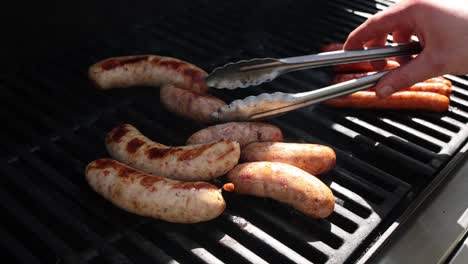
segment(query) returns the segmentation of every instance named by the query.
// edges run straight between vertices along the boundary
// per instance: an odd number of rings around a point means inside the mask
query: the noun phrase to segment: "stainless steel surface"
[[[382,59],[392,57],[416,54],[421,51],[421,46],[416,42],[403,44],[395,44],[380,48],[367,48],[360,50],[326,52],[312,55],[278,59],[271,58],[247,60],[234,63],[229,63],[222,67],[214,69],[212,73],[207,77],[206,82],[210,87],[231,89],[242,88],[270,81],[281,75],[289,72],[311,68],[324,67],[339,64]]]
[[[468,230],[468,199],[466,199],[466,190],[468,190],[468,144],[461,151],[458,158],[454,158],[453,164],[458,164],[458,166],[447,166],[423,193],[387,231],[382,237],[385,241],[381,243],[378,240],[375,246],[377,250],[364,255],[358,263],[383,263],[387,264],[400,263],[444,263],[464,236]]]
[[[240,100],[236,100],[227,105],[222,107],[211,115],[214,122],[246,121],[251,120],[255,120],[274,116],[305,107],[326,100],[346,95],[375,86],[377,80],[392,70],[388,70],[357,79],[333,85],[312,91],[300,93],[284,93],[280,92],[269,94],[265,93],[257,96],[250,96]]]
[[[468,263],[468,238],[467,237],[462,243],[460,247],[454,255],[449,261],[448,264],[464,264]]]

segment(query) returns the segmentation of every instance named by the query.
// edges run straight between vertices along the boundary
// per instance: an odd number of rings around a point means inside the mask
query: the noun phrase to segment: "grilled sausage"
[[[227,123],[211,126],[197,132],[190,136],[186,143],[188,145],[198,144],[211,142],[221,140],[230,140],[238,142],[242,147],[252,142],[271,141],[283,141],[283,136],[281,130],[277,127],[270,124],[257,122],[231,122]]]
[[[211,123],[210,114],[214,112],[227,103],[213,96],[203,94],[199,94],[195,92],[179,88],[171,84],[162,87],[160,91],[160,101],[162,105],[166,107],[166,109],[174,113],[201,123]]]
[[[362,61],[364,62],[349,63],[337,65],[333,66],[333,71],[343,73],[346,72],[368,72],[376,70],[374,66],[368,61]],[[341,50],[343,49],[343,43],[330,43],[321,47],[321,52],[327,52]],[[401,65],[393,58],[391,58],[386,60],[387,62],[386,66],[381,70],[387,70],[395,68]]]
[[[333,84],[339,83],[363,77],[377,73],[375,72],[361,72],[359,73],[348,73],[336,74],[330,83]],[[439,77],[433,77],[422,82],[427,83],[441,83],[451,87],[452,85],[451,81],[441,76],[437,76]]]
[[[321,46],[321,51],[324,52],[328,52],[333,51],[342,50],[344,45],[343,43],[332,43]],[[354,77],[352,78],[348,78],[340,79],[339,77],[337,81],[335,77],[335,80],[331,83],[337,83],[366,76],[373,73],[366,73],[374,70],[363,70],[359,73],[356,73]],[[425,81],[426,82],[441,82],[451,87],[452,85],[451,81],[446,79],[442,76],[438,76],[438,77],[431,78]],[[344,72],[348,71],[353,72],[358,72],[354,69],[348,70],[345,68],[347,67],[351,68],[351,66],[341,66],[341,71],[339,66],[337,71],[335,68],[335,71],[340,72]],[[390,62],[390,67],[387,62],[387,68],[388,66],[390,70],[392,66],[398,67],[396,66],[400,66],[392,62]],[[360,66],[357,68],[361,67],[366,68],[375,68],[373,67],[368,67],[368,65],[364,66]],[[394,57],[386,60],[390,61],[395,61]],[[346,65],[352,65],[353,63],[351,64],[343,64]],[[343,67],[345,67],[344,71]],[[338,66],[340,65],[335,65]],[[354,74],[349,74],[352,75]]]
[[[450,95],[452,91],[451,87],[452,85],[451,81],[441,76],[437,76],[439,77],[434,77],[426,80],[422,82],[417,83],[412,86],[405,89],[411,91],[423,91],[434,92],[446,95]],[[361,73],[352,73],[336,74],[330,83],[334,84],[343,82],[364,77],[376,73],[374,72],[363,72]]]
[[[325,105],[336,107],[361,108],[370,109],[382,109],[405,110],[426,110],[438,112],[447,111],[449,106],[449,100],[447,96],[434,93],[424,92],[404,91],[395,93],[385,98],[378,98],[374,92],[370,91],[362,91],[344,97],[332,99],[324,102]]]
[[[352,73],[365,72],[375,71],[377,70],[371,63],[367,61],[352,63],[334,65],[332,69],[336,72],[342,73],[347,72],[354,72]],[[397,61],[387,59],[386,61],[387,63],[382,70],[388,70],[393,69],[400,66],[400,65]]]
[[[435,78],[432,78],[426,81],[417,83],[409,87],[405,88],[399,91],[413,91],[428,92],[437,93],[442,95],[449,96],[452,92],[452,88],[441,81],[436,82]],[[368,75],[371,73],[354,73],[352,74],[340,74],[336,75],[332,81],[332,83],[338,83],[346,81],[353,79],[360,78]],[[370,91],[375,91],[374,87],[367,90]]]
[[[134,86],[154,86],[158,87],[167,84],[173,84],[180,88],[187,89],[200,93],[206,92],[207,87],[204,81],[207,73],[201,69],[187,62],[169,57],[164,57],[153,55],[141,55],[137,56],[127,56],[110,58],[99,62],[93,65],[89,69],[89,77],[99,89],[122,88]]]
[[[106,146],[109,153],[113,158],[137,169],[152,174],[178,180],[189,181],[202,180],[207,181],[222,175],[226,173],[237,164],[240,156],[240,148],[238,143],[230,141],[220,141],[190,146],[172,147],[166,146],[152,141],[143,135],[134,127],[126,124],[125,124],[115,128],[106,135]]]
[[[336,74],[332,79],[330,82],[331,84],[335,84],[347,81],[364,77],[365,77],[373,74],[377,72],[362,72],[358,73],[346,73]]]
[[[449,96],[452,92],[452,88],[443,83],[429,82],[420,82],[408,87],[401,90],[399,91],[405,91],[424,92],[435,93],[440,94],[445,96]],[[371,91],[376,91],[374,90],[376,89],[372,88],[368,90]]]
[[[290,205],[308,216],[315,218],[324,218],[330,215],[334,209],[334,197],[331,190],[317,178],[302,170],[292,165],[276,162],[252,162],[238,165],[228,173],[228,181],[234,184],[234,191],[243,194],[271,198]]]
[[[241,152],[241,160],[246,162],[261,161],[280,162],[290,164],[302,169],[313,175],[317,175],[325,173],[331,170],[336,165],[336,154],[330,147],[314,144],[289,143],[277,142],[254,142],[243,148]]]
[[[439,77],[434,77],[426,80],[423,82],[436,83],[443,83],[450,87],[452,87],[452,82],[449,80],[441,76],[437,76]]]
[[[331,43],[323,45],[320,48],[321,52],[329,52],[334,51],[343,50],[344,43]]]
[[[85,172],[88,183],[94,190],[115,205],[129,212],[144,216],[150,217],[176,223],[194,223],[211,220],[219,216],[224,210],[226,205],[220,191],[217,187],[205,182],[183,182],[172,180],[159,176],[150,175],[140,171],[138,171],[112,159],[98,159],[88,164]]]

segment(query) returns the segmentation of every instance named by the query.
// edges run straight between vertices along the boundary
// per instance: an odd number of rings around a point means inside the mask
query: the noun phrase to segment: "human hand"
[[[468,74],[468,0],[448,0],[444,1],[428,0],[404,0],[371,17],[350,34],[344,46],[346,50],[385,45],[388,34],[392,33],[394,43],[401,43],[409,42],[412,35],[416,35],[421,45],[424,49],[414,60],[406,57],[397,59],[402,65],[383,77],[376,86],[376,92],[378,97],[385,97],[397,91],[429,78],[445,74]]]

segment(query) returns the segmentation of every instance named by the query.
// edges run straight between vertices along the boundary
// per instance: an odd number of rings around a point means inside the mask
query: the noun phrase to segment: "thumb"
[[[393,93],[405,88],[409,87],[418,82],[423,81],[432,77],[436,75],[436,73],[428,62],[425,55],[422,53],[414,59],[405,64],[401,66],[396,68],[391,72],[382,77],[378,83],[375,88],[377,96],[381,98],[387,97]]]

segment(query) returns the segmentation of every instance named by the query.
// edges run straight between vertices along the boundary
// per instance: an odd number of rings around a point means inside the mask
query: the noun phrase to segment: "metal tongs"
[[[264,59],[255,59],[226,64],[225,66],[216,69],[205,79],[208,86],[220,89],[234,89],[252,86],[271,81],[280,75],[294,71],[340,64],[383,59],[387,58],[417,54],[423,50],[417,41],[412,43],[388,45],[380,48],[367,48],[360,50],[336,51],[304,56],[279,59],[268,58]],[[211,117],[214,122],[242,121],[255,120],[270,117],[301,108],[326,100],[346,95],[375,86],[379,79],[392,70],[388,70],[364,77],[329,86],[312,91],[300,93],[264,93],[257,96],[250,96],[240,100],[236,100],[212,113]]]

